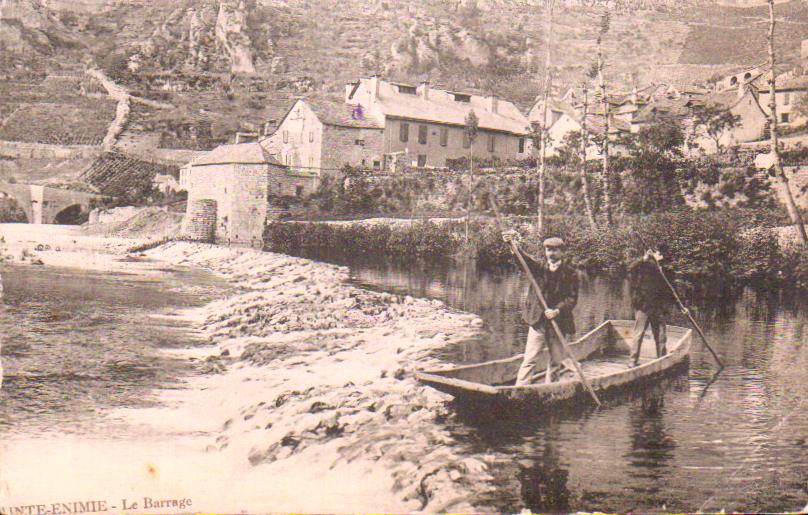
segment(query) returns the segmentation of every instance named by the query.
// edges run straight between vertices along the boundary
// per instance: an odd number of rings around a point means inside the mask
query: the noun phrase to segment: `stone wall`
[[[183,221],[182,232],[192,240],[211,243],[215,241],[216,236],[217,214],[217,201],[210,199],[195,199],[194,201],[188,202],[186,215]]]
[[[4,141],[0,141],[0,155],[13,158],[46,159],[59,159],[94,158],[100,155],[101,151],[100,147],[85,145],[56,145],[35,143]]]
[[[188,173],[188,206],[201,199],[209,199],[217,201],[216,240],[223,243],[235,243],[260,244],[267,213],[267,201],[270,170],[275,174],[280,167],[268,164],[218,164],[220,165],[193,166]]]
[[[269,167],[269,179],[268,190],[270,195],[281,197],[286,196],[290,196],[294,197],[308,195],[315,191],[319,183],[319,179],[317,175],[304,173],[296,173],[285,168],[273,166]]]
[[[379,169],[384,165],[384,131],[380,129],[342,127],[330,125],[325,125],[323,131],[322,164],[322,173],[329,174],[337,173],[346,164],[356,167]]]
[[[465,127],[391,119],[386,120],[384,153],[408,151],[399,161],[408,166],[416,164],[419,155],[426,156],[426,167],[442,167],[446,165],[446,160],[468,157],[469,149],[463,146]],[[497,156],[500,160],[521,159],[529,156],[529,143],[527,139],[512,134],[479,129],[474,146],[474,157],[489,159]],[[426,143],[419,143],[419,126],[426,126]],[[406,142],[401,141],[402,124],[408,124]],[[446,130],[446,146],[442,145],[441,132]],[[519,139],[524,139],[523,152],[519,152]],[[493,152],[489,146],[489,138],[494,139]]]

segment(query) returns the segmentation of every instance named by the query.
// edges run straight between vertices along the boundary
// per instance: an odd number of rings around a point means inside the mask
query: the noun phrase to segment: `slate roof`
[[[454,92],[430,88],[427,100],[420,95],[400,93],[393,84],[380,80],[377,107],[384,116],[389,117],[464,126],[467,115],[473,109],[479,121],[479,128],[524,135],[528,133],[529,122],[519,109],[510,101],[499,98],[497,102],[497,113],[487,110],[488,99],[484,96],[469,94],[469,102],[459,102],[454,99]],[[361,87],[369,87],[370,79],[361,79]]]
[[[304,98],[304,100],[311,108],[322,123],[339,126],[361,128],[384,128],[384,124],[369,115],[365,109],[361,114],[355,111],[355,107],[346,103],[341,99],[326,97]]]
[[[206,153],[198,157],[191,162],[191,166],[200,166],[222,164],[272,164],[281,165],[277,160],[267,153],[261,145],[256,142],[221,145]]]

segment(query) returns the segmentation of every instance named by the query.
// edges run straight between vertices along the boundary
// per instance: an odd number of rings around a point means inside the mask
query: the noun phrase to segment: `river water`
[[[711,356],[699,342],[695,342],[688,372],[661,385],[653,397],[630,400],[598,410],[585,408],[518,420],[498,420],[494,417],[460,415],[446,422],[465,453],[493,459],[492,479],[468,495],[480,510],[509,511],[525,506],[535,512],[584,511],[626,512],[651,511],[682,512],[730,510],[748,512],[801,510],[808,502],[808,325],[808,302],[797,295],[748,289],[732,299],[695,302],[692,309],[727,368],[716,376]],[[450,306],[481,315],[491,332],[483,339],[447,349],[442,358],[453,363],[470,363],[510,356],[522,351],[526,330],[519,317],[519,298],[526,281],[515,271],[479,271],[473,266],[378,263],[356,261],[347,263],[354,282],[372,288],[443,300]],[[584,279],[575,315],[577,328],[583,333],[607,318],[632,318],[625,283]],[[682,314],[676,314],[672,324],[688,325]]]
[[[808,351],[808,306],[798,295],[748,290],[716,307],[694,306],[694,312],[727,366],[717,377],[709,354],[696,341],[689,371],[659,387],[652,398],[618,402],[600,410],[584,408],[514,421],[462,414],[441,422],[454,436],[453,448],[491,463],[490,477],[482,479],[466,494],[479,511],[511,512],[525,507],[535,512],[584,511],[626,512],[789,511],[802,509],[808,502]],[[162,350],[187,346],[192,336],[188,327],[151,316],[199,305],[212,298],[225,285],[205,274],[169,268],[160,277],[76,271],[67,269],[2,265],[0,269],[6,291],[0,309],[4,379],[0,397],[0,438],[4,440],[93,435],[108,439],[131,431],[106,416],[117,408],[150,407],[156,403],[158,390],[179,387],[182,378],[195,373],[196,362],[173,358]],[[525,279],[513,271],[478,271],[473,266],[342,262],[350,267],[353,281],[369,288],[440,299],[451,306],[481,315],[490,331],[485,337],[444,350],[443,360],[466,364],[520,353],[526,332],[519,318],[518,303]],[[594,279],[584,281],[575,315],[580,332],[606,319],[631,317],[624,284]],[[672,323],[686,324],[678,314]],[[167,452],[177,452],[167,440]]]
[[[0,310],[1,343],[4,376],[0,397],[0,434],[3,439],[72,434],[82,435],[93,434],[115,435],[118,429],[103,420],[105,415],[116,408],[146,407],[154,404],[158,389],[174,388],[183,377],[193,372],[194,363],[172,358],[164,349],[187,346],[194,341],[190,327],[153,315],[170,314],[178,309],[201,305],[210,300],[222,282],[206,274],[182,269],[169,269],[148,276],[120,273],[93,272],[62,268],[4,265],[0,267],[4,289]]]

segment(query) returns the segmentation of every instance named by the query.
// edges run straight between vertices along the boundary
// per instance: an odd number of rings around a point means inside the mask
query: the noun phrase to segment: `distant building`
[[[344,164],[371,169],[387,169],[394,162],[419,167],[444,167],[448,159],[467,157],[471,147],[464,130],[466,117],[473,110],[479,121],[479,130],[473,149],[474,157],[507,159],[527,157],[530,153],[528,120],[512,102],[492,96],[481,96],[432,88],[427,82],[417,86],[386,81],[375,76],[347,84],[344,99],[305,98],[295,102],[274,133],[261,141],[262,145],[281,162],[294,169],[310,170],[315,174],[339,170]]]
[[[715,88],[715,92],[721,92],[733,89],[734,90],[759,79],[768,72],[769,68],[767,64],[762,64],[754,66],[748,67],[734,73],[728,74],[716,81]]]
[[[256,142],[242,144],[222,145],[196,158],[181,170],[181,182],[188,192],[188,211],[185,224],[192,222],[188,218],[194,205],[201,201],[210,200],[215,201],[215,237],[218,242],[260,245],[268,210],[268,197],[273,194],[280,195],[302,194],[306,178],[297,177],[270,155]]]
[[[742,94],[735,91],[727,91],[710,95],[705,100],[704,106],[714,106],[728,111],[740,117],[740,123],[734,128],[723,133],[719,140],[720,145],[725,148],[748,142],[759,140],[765,136],[769,124],[767,112],[763,109],[757,93],[752,87],[745,87]],[[714,140],[702,132],[697,130],[693,140],[705,153],[713,153],[717,151]]]
[[[548,129],[549,143],[547,149],[547,155],[552,157],[557,155],[567,142],[572,133],[581,133],[583,129],[583,118],[565,113]],[[595,159],[601,157],[601,147],[595,140],[602,140],[605,130],[605,117],[599,114],[588,114],[586,120],[586,128],[590,138],[587,146],[586,159]],[[616,143],[622,137],[630,134],[631,129],[629,123],[621,119],[612,117],[609,123],[609,140]],[[611,149],[617,153],[621,153],[624,149],[615,145]]]
[[[776,80],[776,108],[778,119],[778,124],[787,127],[797,126],[805,124],[808,120],[804,114],[798,113],[795,107],[808,96],[808,75],[796,75],[789,73],[778,76]],[[760,104],[766,113],[770,113],[770,86],[768,81],[756,84]]]
[[[551,99],[548,99],[547,118],[544,124],[549,128],[565,114],[568,114],[574,117],[576,114],[576,110],[573,105],[563,100]],[[530,110],[527,117],[531,124],[540,123],[542,118],[542,114],[544,111],[544,104],[543,99],[538,99]],[[595,99],[590,95],[589,101],[591,102]]]
[[[296,172],[314,177],[339,171],[345,164],[365,168],[382,169],[384,157],[384,125],[355,106],[351,106],[340,100],[327,98],[308,98],[295,101],[282,119],[273,133],[260,141],[263,147],[280,162]]]

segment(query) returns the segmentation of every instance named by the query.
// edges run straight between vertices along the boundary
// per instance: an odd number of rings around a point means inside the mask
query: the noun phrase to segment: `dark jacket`
[[[540,287],[549,308],[561,310],[559,314],[555,319],[563,333],[567,335],[575,333],[575,326],[572,312],[577,302],[578,297],[579,281],[577,272],[564,261],[555,272],[551,272],[546,264],[523,254],[526,261]],[[544,309],[530,283],[524,300],[522,314],[524,322],[538,330],[543,329],[552,330],[551,325],[544,315]]]
[[[629,269],[628,276],[632,309],[651,314],[666,314],[674,300],[671,292],[653,261],[639,259],[632,263]]]

